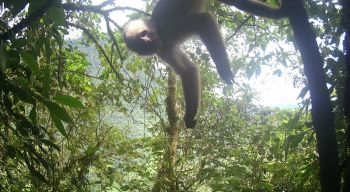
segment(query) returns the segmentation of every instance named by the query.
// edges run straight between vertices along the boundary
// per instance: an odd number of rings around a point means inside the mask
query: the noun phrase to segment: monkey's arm
[[[188,57],[182,52],[178,48],[170,49],[165,49],[163,48],[158,54],[159,57],[173,68],[177,74],[179,74],[181,78],[184,93],[185,103],[185,115],[184,120],[187,128],[194,128],[196,124],[195,116],[196,116],[198,109],[200,98],[200,77],[198,69],[196,65],[190,61]]]
[[[241,10],[251,13],[255,15],[270,18],[279,19],[287,16],[282,6],[282,8],[277,8],[271,7],[268,5],[260,1],[256,0],[218,0],[221,2],[226,4],[235,6],[236,7]],[[282,5],[283,7],[283,2]]]
[[[193,21],[192,22],[191,27],[196,29],[195,33],[199,34],[203,42],[206,46],[211,56],[211,57],[215,64],[218,72],[220,76],[227,84],[232,85],[234,76],[230,68],[230,64],[226,50],[226,48],[220,32],[216,21],[213,16],[209,13],[202,12],[204,13],[193,14],[191,17]]]

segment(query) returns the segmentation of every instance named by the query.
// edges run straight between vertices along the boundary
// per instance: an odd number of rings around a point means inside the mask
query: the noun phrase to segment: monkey
[[[154,8],[150,19],[139,19],[128,22],[124,27],[123,34],[124,41],[129,49],[143,56],[156,54],[159,58],[170,66],[181,78],[185,102],[185,111],[184,120],[186,128],[194,128],[197,122],[195,119],[197,113],[200,100],[200,76],[198,68],[179,47],[184,42],[192,35],[198,35],[206,47],[210,55],[216,66],[219,75],[228,85],[232,85],[234,75],[230,68],[230,64],[223,39],[220,33],[218,25],[215,19],[210,13],[205,11],[206,0],[159,0],[156,4]]]

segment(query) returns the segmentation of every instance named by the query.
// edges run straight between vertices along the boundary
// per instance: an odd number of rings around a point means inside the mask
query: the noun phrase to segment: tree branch
[[[80,5],[72,3],[66,3],[62,5],[65,10],[74,10],[87,11],[97,13],[105,16],[114,11],[124,11],[129,10],[138,12],[148,16],[152,15],[151,14],[135,8],[126,6],[127,7],[117,7],[109,9],[103,10],[101,6],[100,5],[96,6],[92,5]]]
[[[248,21],[249,19],[253,18],[253,15],[248,16],[246,19],[243,20],[243,21],[236,29],[233,34],[228,37],[225,41],[227,42],[235,36],[240,30]]]
[[[272,7],[260,1],[256,0],[219,0],[219,1],[228,5],[231,5],[243,11],[248,12],[254,15],[259,16],[276,19],[280,19],[286,17],[287,15],[284,6],[278,7],[279,8]]]
[[[316,39],[316,35],[308,19],[307,11],[304,7],[304,0],[285,0],[281,3],[288,7],[287,13],[289,21],[292,28],[296,44],[297,44],[304,66],[304,71],[308,81],[308,85],[310,93],[312,107],[311,112],[316,135],[319,158],[321,191],[328,192],[340,192],[340,177],[339,166],[338,147],[336,137],[336,133],[334,125],[334,117],[333,108],[328,89],[324,70],[323,69],[323,60]]]
[[[67,23],[68,25],[74,27],[78,29],[80,29],[87,35],[89,39],[91,39],[100,50],[105,58],[109,66],[110,66],[112,70],[115,74],[117,78],[121,81],[123,79],[120,75],[116,70],[112,62],[103,48],[99,43],[96,38],[92,35],[88,29],[81,25],[68,22]]]
[[[114,36],[113,32],[111,28],[107,18],[105,18],[106,22],[107,30],[110,35],[111,38],[117,49],[118,55],[119,53],[120,62],[123,63],[124,59],[121,53],[121,51],[118,43],[115,37]]]
[[[62,6],[65,10],[74,11],[78,11],[76,10],[82,11],[86,11],[96,13],[103,15],[104,15],[108,12],[103,11],[101,8],[101,6],[88,5],[84,5],[71,3],[64,3],[66,4],[62,4]]]
[[[56,0],[47,0],[43,5],[34,12],[22,20],[21,21],[6,32],[0,35],[0,39],[5,41],[9,39],[10,37],[11,36],[16,34],[22,30],[27,27],[33,22],[40,18],[42,16],[48,11],[51,6]]]

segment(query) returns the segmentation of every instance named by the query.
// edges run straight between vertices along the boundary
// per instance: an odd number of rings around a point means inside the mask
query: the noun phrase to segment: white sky
[[[283,108],[286,107],[291,108],[296,107],[298,103],[297,98],[299,94],[301,89],[293,88],[293,79],[287,76],[288,75],[283,75],[279,77],[269,74],[263,70],[261,75],[257,78],[253,78],[250,80],[250,84],[254,90],[258,92],[259,99],[256,103],[264,106],[279,107]]]
[[[263,68],[260,76],[256,78],[254,77],[249,81],[252,87],[258,94],[259,99],[256,103],[264,106],[277,107],[282,107],[280,108],[286,107],[291,108],[296,107],[298,103],[297,98],[301,90],[293,88],[293,79],[287,76],[288,75],[283,75],[279,77],[272,75],[268,70]],[[119,6],[127,6],[136,8],[143,9],[145,3],[141,0],[119,0],[115,3]],[[124,11],[126,12],[119,11],[114,13],[112,18],[119,18],[115,21],[122,26],[127,20],[126,15],[131,12]],[[93,4],[98,4],[104,1],[100,0],[92,0]]]

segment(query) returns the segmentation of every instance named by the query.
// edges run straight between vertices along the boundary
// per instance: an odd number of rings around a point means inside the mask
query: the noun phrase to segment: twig
[[[240,30],[248,21],[250,19],[254,16],[252,15],[251,15],[247,17],[237,28],[232,35],[231,35],[226,39],[226,43],[227,42],[235,36],[238,32],[239,30],[240,32]]]
[[[102,7],[101,8],[113,3],[115,0],[109,0],[105,1],[97,5],[98,7]]]
[[[104,56],[107,62],[116,76],[121,82],[123,78],[120,75],[116,70],[112,63],[112,62],[103,48],[99,43],[95,37],[91,34],[89,30],[81,25],[68,22],[67,23],[67,24],[74,27],[82,30],[95,44],[100,50]]]
[[[117,49],[117,53],[118,52],[121,64],[123,63],[124,59],[121,53],[120,47],[119,47],[118,43],[113,34],[113,32],[108,21],[106,17],[105,18],[106,22],[107,30],[110,35],[111,38]]]
[[[131,7],[126,6],[124,7],[117,7],[106,10],[105,11],[109,13],[115,11],[124,11],[126,10],[135,11],[139,13],[141,13],[147,16],[151,16],[151,14],[147,12]]]
[[[124,11],[129,10],[138,12],[148,16],[152,15],[151,14],[141,10],[131,7],[126,6],[124,7],[117,7],[109,9],[103,10],[101,6],[87,5],[80,5],[72,3],[66,3],[62,5],[65,10],[75,10],[88,11],[101,14],[101,15],[105,15],[115,11]]]

